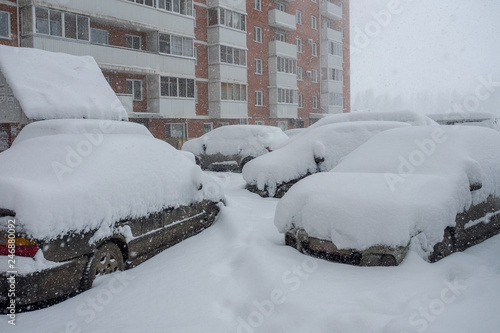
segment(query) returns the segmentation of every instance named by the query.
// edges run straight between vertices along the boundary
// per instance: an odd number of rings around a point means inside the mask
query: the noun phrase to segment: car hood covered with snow
[[[243,176],[248,185],[256,185],[259,190],[267,190],[270,196],[274,196],[277,186],[283,183],[300,178],[312,173],[328,171],[334,167],[347,155],[376,134],[389,129],[400,127],[410,127],[408,123],[389,121],[358,121],[354,122],[347,122],[327,124],[323,126],[307,129],[298,137],[294,137],[285,146],[270,153],[259,157],[247,163],[243,169]],[[315,163],[321,159],[322,163]]]
[[[412,240],[412,247],[424,257],[429,254],[436,243],[442,240],[444,228],[455,225],[456,215],[476,204],[482,203],[490,196],[500,196],[500,133],[493,130],[479,127],[424,126],[389,130],[378,134],[352,153],[330,172],[311,176],[294,185],[278,204],[275,217],[275,224],[280,232],[284,233],[293,228],[302,228],[312,237],[332,241],[338,248],[364,250],[374,245],[405,246]],[[479,184],[483,186],[479,189],[471,192],[471,187]]]
[[[239,154],[243,156],[251,156],[256,157],[282,146],[289,138],[280,128],[271,126],[251,125],[232,125],[218,128],[198,138],[189,140],[183,145],[182,150],[189,151],[196,155],[205,154],[215,154],[220,153],[224,155],[230,155]]]
[[[124,122],[101,120],[49,120],[31,124],[24,128],[10,149],[0,154],[0,208],[12,210],[16,213],[16,219],[26,234],[39,239],[51,239],[68,232],[107,229],[115,222],[122,219],[144,216],[168,207],[178,207],[207,199],[217,201],[223,196],[220,186],[203,173],[193,161],[163,141],[155,139],[142,125]]]

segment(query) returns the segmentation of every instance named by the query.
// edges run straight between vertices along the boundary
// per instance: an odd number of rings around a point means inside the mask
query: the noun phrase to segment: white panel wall
[[[195,111],[195,107],[196,107],[194,99],[170,98],[165,98],[163,97],[159,99],[160,107],[160,114],[165,117],[170,118],[188,118],[192,117],[193,118],[196,116]]]

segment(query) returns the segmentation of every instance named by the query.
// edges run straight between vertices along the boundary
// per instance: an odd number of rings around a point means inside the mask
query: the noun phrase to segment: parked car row
[[[284,236],[285,243],[306,254],[333,261],[366,266],[391,266],[400,264],[410,249],[429,261],[434,262],[456,251],[461,251],[500,232],[500,133],[487,128],[441,126],[425,116],[410,112],[358,113],[327,116],[308,128],[286,134],[277,127],[246,125],[222,127],[184,144],[182,152],[154,138],[145,127],[134,123],[100,120],[52,120],[33,123],[23,129],[10,149],[0,154],[0,255],[12,260],[0,260],[0,308],[5,310],[12,300],[8,292],[10,271],[16,270],[16,305],[21,307],[52,302],[90,289],[96,277],[133,267],[171,246],[200,232],[214,223],[224,202],[224,195],[219,183],[201,170],[242,172],[248,189],[263,196],[280,198],[275,215],[275,226]]]

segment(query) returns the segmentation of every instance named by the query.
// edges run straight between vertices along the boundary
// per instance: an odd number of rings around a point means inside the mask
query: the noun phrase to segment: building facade
[[[130,120],[142,123],[157,137],[178,146],[188,138],[198,137],[216,127],[233,124],[266,124],[288,129],[308,126],[319,114],[350,112],[349,40],[349,0],[305,0],[301,1],[237,0],[0,0],[0,44],[36,48],[50,51],[93,56],[113,89],[127,110]]]

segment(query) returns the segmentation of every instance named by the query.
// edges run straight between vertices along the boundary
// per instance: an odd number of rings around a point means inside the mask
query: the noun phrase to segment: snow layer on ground
[[[87,132],[53,134],[25,139],[21,134],[21,140],[0,155],[0,207],[15,211],[17,219],[27,234],[37,238],[53,238],[70,231],[81,230],[85,231],[101,228],[100,235],[110,234],[109,226],[120,219],[138,217],[169,207],[176,207],[205,199],[219,200],[222,196],[220,186],[207,177],[193,161],[166,143],[144,132],[142,125],[123,122],[101,120],[88,122],[100,125]],[[32,126],[40,134],[46,124],[46,133],[59,126],[64,122],[68,122],[67,128],[89,129],[93,126],[75,126],[79,122],[83,123],[89,120],[59,120],[40,122],[28,125],[23,131],[29,132]]]
[[[207,230],[172,247],[133,269],[99,278],[92,289],[49,308],[16,315],[16,326],[9,325],[6,315],[0,321],[0,332],[131,333],[143,332],[152,333],[174,332],[179,333],[219,332],[230,333],[301,333],[305,332],[318,333],[415,333],[419,332],[438,333],[448,332],[459,333],[498,333],[500,329],[498,306],[500,293],[500,235],[490,239],[461,253],[456,253],[430,265],[411,251],[399,267],[356,267],[319,260],[303,255],[291,247],[285,246],[283,237],[272,224],[277,200],[262,198],[244,189],[245,184],[240,174],[218,173],[214,176],[226,183],[227,207],[223,207],[217,222]]]
[[[291,141],[281,148],[248,162],[243,169],[243,176],[246,182],[251,185],[257,185],[258,189],[263,190],[267,188],[269,195],[273,197],[278,185],[314,173],[328,171],[334,167],[347,155],[376,134],[389,129],[400,127],[410,127],[408,123],[387,121],[357,121],[353,122],[334,123],[308,129],[301,135],[300,139]],[[325,159],[318,166],[314,159]]]
[[[77,56],[61,53],[55,53],[36,49],[0,46],[0,71],[5,77],[26,116],[31,120],[79,118],[96,119],[127,120],[126,111],[114,92],[105,79],[95,60],[89,56]]]
[[[267,148],[273,150],[283,145],[289,138],[280,128],[272,126],[248,125],[232,125],[217,128],[204,135],[199,138],[189,140],[183,145],[182,150],[186,150],[198,155],[205,153],[209,155],[219,153],[227,155],[239,154],[243,156],[259,156],[268,152]]]
[[[284,233],[294,226],[304,229],[311,236],[331,241],[341,248],[363,250],[375,245],[406,246],[412,236],[419,234],[414,245],[421,248],[421,255],[426,258],[434,244],[442,240],[445,227],[454,225],[456,215],[472,206],[485,201],[489,195],[500,196],[500,133],[493,130],[479,127],[445,126],[425,126],[389,130],[375,136],[348,156],[331,172],[311,176],[294,185],[278,204],[275,221],[279,231]],[[480,183],[484,186],[478,191],[470,192],[470,184]]]

